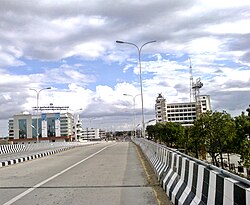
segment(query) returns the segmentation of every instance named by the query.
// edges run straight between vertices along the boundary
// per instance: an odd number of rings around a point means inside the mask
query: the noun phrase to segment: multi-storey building
[[[105,139],[106,137],[106,132],[103,130],[96,128],[84,128],[86,129],[82,129],[82,134],[81,139],[86,140],[98,140]]]
[[[75,140],[74,125],[74,118],[72,114],[67,112],[68,113],[42,113],[39,115],[34,115],[27,113],[18,114],[13,116],[13,118],[9,119],[9,140],[15,143],[19,143],[26,142],[30,143],[40,141],[70,141]]]
[[[184,126],[188,126],[192,125],[194,120],[195,120],[200,111],[202,113],[208,111],[206,110],[211,110],[210,96],[208,95],[201,95],[199,96],[199,100],[196,102],[180,103],[167,103],[163,96],[160,93],[156,100],[155,109],[156,118],[156,122],[163,122],[167,121],[172,122],[176,122],[180,123]],[[200,103],[199,108],[199,112],[197,112],[197,103],[198,102]]]
[[[167,120],[166,111],[166,99],[161,95],[163,94],[159,94],[156,100],[155,109],[155,114],[157,122],[163,122]]]
[[[83,130],[81,121],[79,115],[76,115],[74,118],[74,123],[75,121],[73,129],[74,135],[76,140],[78,141],[82,138]]]

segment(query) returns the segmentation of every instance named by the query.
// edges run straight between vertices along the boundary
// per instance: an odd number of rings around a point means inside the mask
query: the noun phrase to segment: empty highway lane
[[[46,157],[22,163],[7,167],[0,168],[0,204],[9,205],[13,204],[18,205],[31,204],[77,204],[75,205],[85,204],[102,205],[137,204],[148,205],[161,204],[158,198],[154,187],[148,183],[148,177],[135,145],[130,142],[110,142],[108,143],[102,143],[94,145],[79,147],[60,153]]]

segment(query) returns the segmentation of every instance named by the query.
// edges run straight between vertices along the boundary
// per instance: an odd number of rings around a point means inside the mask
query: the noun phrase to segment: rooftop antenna
[[[189,57],[189,61],[190,65],[189,67],[190,77],[190,102],[192,102],[192,97],[194,97],[194,100],[196,105],[196,109],[197,117],[201,114],[201,107],[200,94],[200,90],[203,86],[203,83],[202,83],[200,78],[197,78],[195,83],[193,82],[192,65],[191,60]]]
[[[200,89],[203,87],[203,83],[202,83],[200,78],[197,78],[196,81],[196,83],[193,83],[192,89],[194,90],[194,94],[196,106],[196,114],[198,118],[201,113],[202,112],[201,107],[200,93]]]
[[[192,98],[193,94],[192,95],[193,84],[193,80],[192,69],[192,65],[191,60],[189,57],[189,62],[190,66],[189,66],[190,80],[190,102],[192,102]]]

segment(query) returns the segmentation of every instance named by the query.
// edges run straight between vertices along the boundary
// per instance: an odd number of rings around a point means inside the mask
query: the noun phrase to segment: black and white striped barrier
[[[216,168],[210,165],[180,153],[176,151],[147,140],[141,139],[135,139],[134,141],[141,147],[144,153],[148,158],[152,165],[161,184],[167,195],[174,204],[189,205],[215,204],[234,205],[250,205],[250,181],[247,180],[218,168]]]
[[[29,151],[42,149],[45,148],[52,148],[65,147],[81,145],[83,144],[76,142],[55,142],[51,143],[47,142],[42,142],[44,143],[28,144],[14,144],[0,145],[0,155],[3,154],[13,153]]]
[[[18,152],[22,152],[27,150],[27,146],[26,146],[22,144],[9,144],[5,145],[0,145],[0,154],[14,153]]]
[[[69,147],[59,148],[54,150],[43,152],[37,154],[29,155],[31,156],[22,157],[18,158],[5,161],[0,161],[0,167],[3,167],[15,164],[20,163],[31,160],[47,156],[55,154],[60,152],[65,151],[74,147],[73,146]]]

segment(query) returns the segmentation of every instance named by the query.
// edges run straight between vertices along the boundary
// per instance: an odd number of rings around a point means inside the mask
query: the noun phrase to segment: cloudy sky
[[[132,125],[133,96],[140,94],[140,87],[138,61],[138,52],[133,45],[117,44],[116,40],[128,41],[140,46],[149,41],[156,40],[157,42],[145,45],[141,53],[145,121],[154,119],[154,107],[156,96],[160,93],[170,102],[189,102],[189,58],[191,59],[193,76],[194,80],[200,78],[204,85],[200,92],[211,96],[212,109],[220,111],[225,110],[233,116],[237,116],[250,105],[250,0],[191,0],[187,1],[179,0],[136,0],[132,1],[116,0],[63,0],[57,1],[45,0],[41,1],[29,0],[0,0],[0,136],[7,135],[8,119],[15,114],[25,111],[32,113],[32,106],[36,106],[36,92],[30,88],[39,90],[49,86],[53,89],[40,92],[39,105],[46,106],[52,103],[56,106],[70,106],[72,112],[79,113],[84,126],[99,127],[109,129],[130,129]],[[140,96],[135,97],[136,107],[137,123],[141,123],[141,105]],[[131,95],[124,97],[124,93]]]

